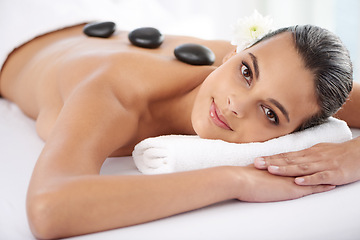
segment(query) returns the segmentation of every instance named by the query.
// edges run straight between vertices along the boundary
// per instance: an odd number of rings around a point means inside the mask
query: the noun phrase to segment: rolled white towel
[[[147,174],[155,174],[168,173],[191,170],[224,165],[239,166],[245,166],[251,164],[256,157],[301,150],[322,142],[330,142],[335,143],[342,142],[352,139],[352,134],[349,128],[345,122],[334,118],[330,118],[326,123],[298,132],[293,133],[264,142],[244,143],[242,144],[230,143],[220,140],[216,140],[202,139],[197,136],[173,135],[169,135],[151,138],[146,139],[136,145],[132,154],[136,165],[140,172]]]

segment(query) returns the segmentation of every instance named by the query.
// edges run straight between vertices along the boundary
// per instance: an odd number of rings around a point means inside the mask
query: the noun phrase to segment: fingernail
[[[269,170],[272,171],[276,172],[277,170],[278,172],[279,167],[277,166],[269,166]]]
[[[260,157],[256,157],[258,158],[255,158],[255,160],[257,164],[257,165],[262,166],[266,165],[265,164],[264,158]]]
[[[301,184],[306,180],[303,178],[296,178],[295,181],[297,184]]]

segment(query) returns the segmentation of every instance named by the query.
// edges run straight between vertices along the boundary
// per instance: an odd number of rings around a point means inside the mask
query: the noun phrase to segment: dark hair
[[[303,26],[295,26],[279,29],[268,34],[253,44],[254,45],[262,41],[270,38],[284,32],[289,32],[293,34],[295,47],[297,51],[303,60],[306,68],[312,72],[314,76],[314,81],[317,97],[318,104],[320,108],[319,112],[305,121],[297,130],[301,130],[323,123],[331,116],[337,112],[345,102],[352,88],[353,82],[353,71],[349,53],[341,41],[339,37],[327,30],[313,25],[305,25]]]

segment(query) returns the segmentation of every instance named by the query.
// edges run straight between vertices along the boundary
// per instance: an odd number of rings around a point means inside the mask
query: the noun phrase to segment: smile
[[[214,101],[215,100],[213,100],[210,107],[210,112],[209,110],[210,117],[213,123],[217,126],[224,129],[228,130],[232,130],[229,126],[226,120],[217,107]]]

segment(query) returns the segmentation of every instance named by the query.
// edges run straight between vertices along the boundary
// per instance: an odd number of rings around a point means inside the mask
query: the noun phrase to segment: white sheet
[[[75,240],[105,239],[155,239],[160,240],[179,239],[251,239],[302,240],[306,239],[347,240],[360,239],[359,221],[360,217],[360,181],[348,185],[339,187],[330,192],[312,195],[296,200],[271,203],[247,203],[234,200],[221,203],[208,207],[156,221],[126,228],[108,231],[71,238]],[[0,239],[34,239],[29,229],[25,211],[25,197],[30,176],[38,155],[43,147],[43,143],[36,134],[34,121],[28,118],[13,104],[4,99],[0,99],[0,195]],[[136,169],[131,157],[107,158],[100,174],[140,174]],[[360,135],[360,130],[353,130],[355,137]]]

